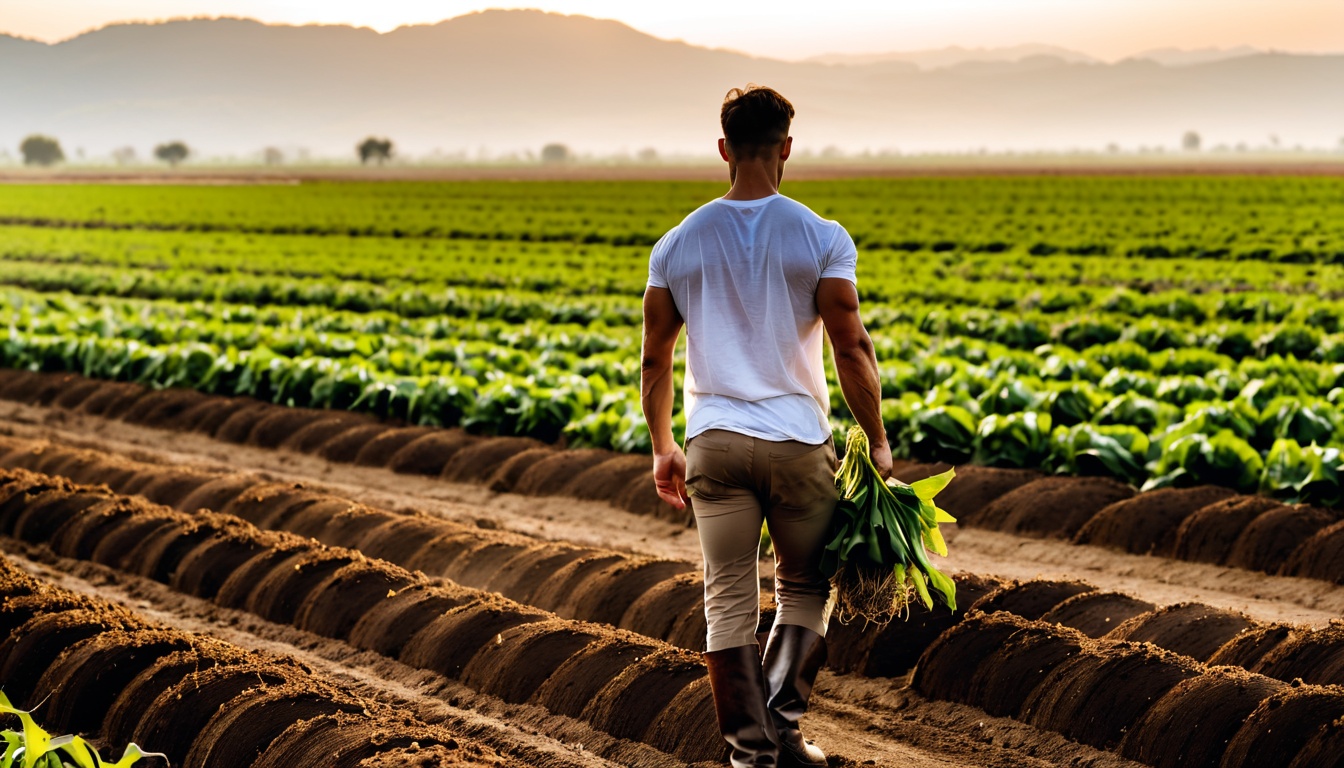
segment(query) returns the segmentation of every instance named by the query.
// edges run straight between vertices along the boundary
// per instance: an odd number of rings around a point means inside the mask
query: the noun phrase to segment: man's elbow
[[[842,339],[832,339],[833,347],[837,361],[862,361],[871,360],[875,353],[875,348],[870,336],[865,332],[861,332]]]

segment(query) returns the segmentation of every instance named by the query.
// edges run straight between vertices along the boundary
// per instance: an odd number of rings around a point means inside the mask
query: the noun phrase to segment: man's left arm
[[[664,287],[648,286],[643,301],[643,337],[641,379],[641,404],[653,443],[655,484],[659,496],[677,509],[685,509],[687,494],[685,484],[685,457],[672,432],[672,413],[674,401],[673,368],[674,352],[683,321],[669,290]]]

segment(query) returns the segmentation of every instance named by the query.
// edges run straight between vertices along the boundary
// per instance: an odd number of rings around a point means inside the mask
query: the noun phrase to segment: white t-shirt
[[[793,440],[811,444],[824,443],[831,435],[828,419],[829,399],[822,358],[824,328],[814,298],[821,277],[856,280],[857,251],[852,239],[838,222],[826,220],[790,198],[777,194],[750,202],[716,199],[698,209],[660,239],[651,252],[648,286],[668,288],[686,324],[688,339],[684,395],[688,439],[710,429],[722,429],[773,441]]]

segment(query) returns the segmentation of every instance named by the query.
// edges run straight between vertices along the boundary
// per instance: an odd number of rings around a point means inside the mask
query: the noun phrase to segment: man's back
[[[822,323],[816,307],[816,291],[821,278],[855,279],[856,252],[851,238],[837,222],[824,220],[798,202],[778,194],[755,200],[715,200],[694,212],[655,246],[650,263],[650,286],[668,288],[686,324],[688,337],[686,387],[687,437],[692,437],[708,429],[725,429],[765,439],[821,443],[830,435],[827,413],[829,403],[822,361]]]

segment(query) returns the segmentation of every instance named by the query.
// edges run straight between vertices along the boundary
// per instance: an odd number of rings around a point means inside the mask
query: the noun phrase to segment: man
[[[824,657],[830,586],[818,569],[837,496],[834,481],[836,458],[827,414],[829,403],[822,358],[822,330],[829,336],[845,401],[869,438],[873,461],[884,477],[891,473],[892,457],[880,416],[880,388],[873,346],[860,318],[855,280],[856,248],[846,230],[777,192],[793,140],[788,134],[794,108],[782,95],[767,87],[730,90],[722,107],[719,152],[729,166],[730,192],[693,212],[654,246],[644,304],[642,403],[653,441],[655,482],[660,497],[682,509],[690,492],[705,561],[706,660],[721,731],[730,745],[733,766],[822,766],[826,756],[803,738],[798,725]],[[755,639],[759,616],[758,544],[763,520],[775,547],[777,614],[762,656]],[[688,441],[685,455],[672,436],[673,353],[683,323],[688,331],[684,393]]]

